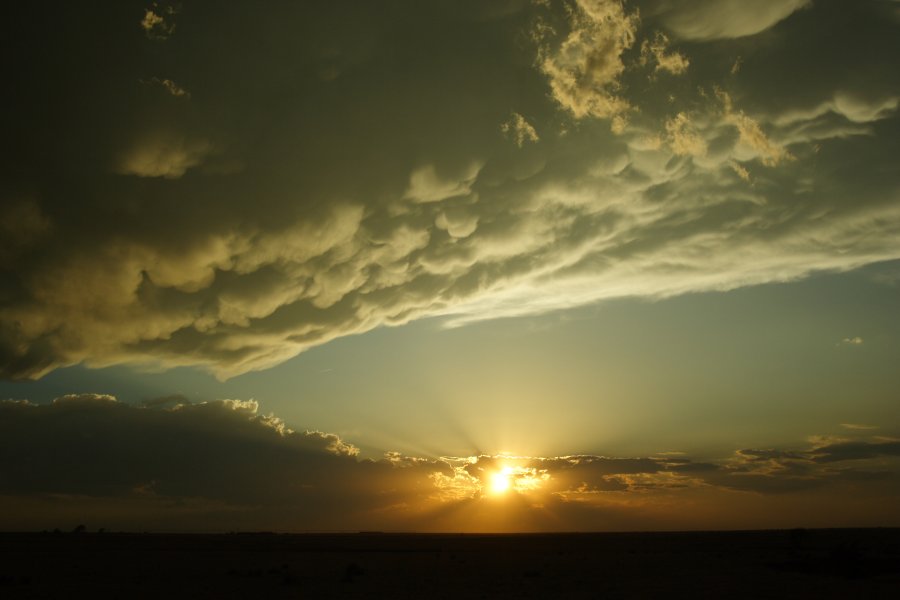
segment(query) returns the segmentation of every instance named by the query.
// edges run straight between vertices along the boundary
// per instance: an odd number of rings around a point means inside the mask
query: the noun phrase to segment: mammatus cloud
[[[258,16],[264,25],[249,30],[241,11],[220,10],[212,20],[194,3],[178,11],[177,39],[147,40],[134,9],[43,11],[36,4],[11,43],[26,63],[12,74],[13,101],[2,138],[8,149],[0,198],[0,371],[6,377],[33,378],[70,364],[197,365],[226,377],[276,364],[337,337],[440,314],[449,324],[557,310],[612,298],[654,298],[798,279],[820,271],[843,271],[900,257],[900,206],[895,165],[900,83],[892,60],[898,45],[881,2],[817,3],[787,19],[802,2],[770,2],[734,9],[756,28],[778,24],[778,37],[752,43],[704,3],[578,0],[487,12],[479,2],[381,11],[354,5],[361,18],[348,21],[345,5],[284,4]],[[716,43],[697,33],[688,46],[665,25],[683,10],[719,27]],[[820,32],[851,19],[847,51],[834,56],[834,38]],[[52,39],[59,52],[29,53],[35,39]],[[420,24],[414,34],[395,35],[405,18]],[[167,22],[174,13],[150,9]]]
[[[512,512],[517,530],[564,530],[648,528],[659,522],[695,527],[726,526],[742,523],[740,513],[747,505],[799,501],[806,489],[829,487],[833,494],[886,493],[897,489],[898,443],[862,437],[794,450],[748,449],[716,461],[696,461],[682,454],[629,458],[583,455],[552,457],[513,456],[415,457],[387,451],[381,460],[361,459],[356,448],[332,433],[294,431],[274,415],[261,415],[255,401],[224,400],[191,404],[176,396],[136,407],[102,394],[63,395],[47,406],[21,401],[0,401],[0,458],[5,466],[0,483],[3,527],[57,527],[74,506],[83,513],[79,520],[103,518],[104,526],[131,529],[153,523],[159,529],[380,529],[470,531],[507,529],[503,514]],[[708,520],[696,509],[718,500],[729,494],[732,513]],[[900,518],[895,509],[878,515],[843,515],[847,523],[892,522]],[[811,524],[840,508],[840,501],[793,525]],[[784,525],[775,514],[762,524]],[[656,520],[638,525],[649,514]],[[879,482],[871,491],[867,481]]]
[[[435,166],[430,164],[416,169],[411,173],[408,188],[404,197],[418,203],[425,203],[438,202],[456,197],[462,197],[469,196],[471,192],[471,187],[475,180],[482,165],[474,162],[461,172],[445,177],[438,173]]]
[[[811,0],[760,0],[750,3],[739,0],[722,0],[715,2],[705,2],[701,0],[659,0],[648,3],[648,13],[660,15],[663,21],[675,34],[684,39],[703,40],[744,37],[760,33],[786,18],[796,11],[811,4]]]
[[[184,175],[188,170],[201,164],[214,149],[210,142],[200,139],[188,139],[175,132],[158,132],[139,139],[134,145],[123,154],[117,172],[124,175],[135,175],[141,177],[155,177],[178,178]]]

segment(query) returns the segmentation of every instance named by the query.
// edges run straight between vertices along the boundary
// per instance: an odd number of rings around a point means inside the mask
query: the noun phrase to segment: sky
[[[820,0],[413,0],[245,3],[146,0],[82,5],[34,2],[12,9],[3,48],[6,78],[0,192],[0,529],[98,528],[149,531],[575,531],[900,526],[900,71],[900,2]]]

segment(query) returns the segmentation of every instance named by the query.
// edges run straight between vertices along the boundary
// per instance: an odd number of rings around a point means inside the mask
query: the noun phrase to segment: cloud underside
[[[191,404],[178,397],[164,398],[140,408],[124,404],[109,396],[86,394],[60,397],[48,406],[13,400],[0,403],[0,457],[5,465],[0,487],[3,527],[53,527],[80,510],[79,520],[104,519],[97,526],[124,528],[146,527],[149,522],[158,529],[387,529],[452,531],[629,529],[812,525],[838,522],[853,524],[896,522],[900,516],[888,498],[897,492],[900,443],[892,438],[831,439],[797,449],[743,449],[718,461],[698,461],[681,454],[625,458],[589,455],[552,457],[490,456],[423,458],[388,452],[379,460],[359,459],[356,448],[331,433],[293,431],[276,417],[259,414],[256,402],[230,400]],[[807,492],[820,494],[815,508],[792,512],[808,500]],[[506,478],[505,493],[496,494],[497,474]],[[860,497],[867,498],[865,506],[853,504]]]
[[[650,10],[659,12],[665,25],[683,39],[706,40],[728,38],[738,38],[757,34],[770,28],[788,17],[793,13],[812,4],[811,0],[759,0],[749,3],[738,0],[719,0],[715,2],[705,2],[701,0],[660,0],[650,3]]]
[[[204,366],[223,378],[271,366],[337,337],[442,314],[452,323],[545,312],[613,298],[666,296],[777,282],[899,258],[900,210],[895,166],[899,86],[891,60],[898,37],[885,34],[878,3],[856,3],[838,16],[869,27],[870,44],[853,45],[855,54],[835,57],[830,69],[803,69],[798,57],[833,56],[834,43],[813,33],[838,17],[836,7],[768,1],[743,30],[714,11],[703,15],[704,30],[684,31],[675,15],[709,11],[705,3],[663,2],[640,12],[613,0],[579,0],[567,8],[523,5],[499,15],[465,4],[464,17],[416,12],[423,29],[393,36],[395,13],[359,8],[366,18],[349,22],[341,11],[295,6],[262,18],[272,26],[248,30],[240,14],[222,13],[216,31],[188,6],[177,14],[179,26],[149,40],[125,9],[133,52],[94,55],[77,86],[65,78],[73,52],[31,57],[35,67],[16,70],[16,115],[48,106],[53,119],[27,118],[8,124],[14,159],[4,166],[0,254],[0,368],[6,377],[37,377],[62,365],[133,363]],[[114,34],[88,14],[73,13],[41,25],[60,32],[59,44],[81,44],[68,20],[77,19],[98,40]],[[238,39],[217,53],[194,53],[177,39]],[[753,47],[729,39],[767,31],[777,23],[782,37]],[[684,38],[720,38],[714,46],[679,47]],[[238,86],[233,71],[217,67],[230,61],[240,73]],[[26,76],[32,72],[47,73],[40,85]],[[149,33],[160,27],[153,17],[143,25]],[[862,59],[871,78],[858,80]],[[260,47],[284,50],[260,56]]]

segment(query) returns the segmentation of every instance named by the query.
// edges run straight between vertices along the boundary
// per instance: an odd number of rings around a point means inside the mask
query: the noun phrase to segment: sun
[[[506,493],[511,487],[511,481],[512,469],[509,467],[504,467],[500,470],[492,474],[490,480],[490,489],[493,494],[500,495]]]

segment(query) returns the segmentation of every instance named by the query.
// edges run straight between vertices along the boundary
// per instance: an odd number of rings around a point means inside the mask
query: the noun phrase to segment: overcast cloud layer
[[[292,431],[275,416],[259,414],[255,401],[223,400],[192,405],[176,395],[132,407],[104,394],[62,396],[46,406],[22,401],[0,401],[0,461],[4,465],[0,486],[0,525],[4,530],[67,527],[86,521],[93,527],[169,530],[274,529],[281,531],[375,529],[457,531],[616,530],[759,527],[898,525],[900,440],[873,426],[845,423],[841,436],[814,437],[791,448],[739,449],[730,456],[701,460],[678,453],[639,457],[582,455],[555,457],[502,456],[414,457],[388,451],[381,460],[361,460],[352,444],[328,433]],[[499,472],[510,488],[501,495],[492,492]]]
[[[68,4],[18,6],[4,48],[7,96],[2,121],[4,156],[0,205],[0,366],[5,377],[34,378],[62,365],[130,362],[203,365],[223,377],[269,366],[336,337],[431,315],[453,315],[452,323],[541,312],[622,296],[657,297],[800,278],[819,270],[848,270],[876,261],[900,258],[898,18],[894,2],[777,0],[742,2],[577,0],[566,2],[303,2],[252,6],[221,2]]]

